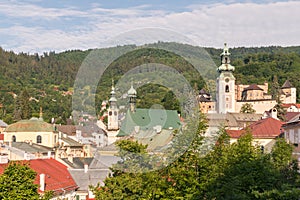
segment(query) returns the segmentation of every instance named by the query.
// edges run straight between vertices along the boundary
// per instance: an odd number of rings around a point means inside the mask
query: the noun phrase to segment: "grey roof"
[[[106,131],[102,129],[98,126],[96,124],[92,123],[93,124],[88,124],[85,126],[76,126],[76,130],[80,130],[82,133],[81,132],[82,137],[92,137],[93,132],[94,133],[103,134],[107,135]]]
[[[83,145],[76,141],[70,138],[65,137],[61,137],[63,138],[59,138],[65,143],[68,143],[66,144],[68,145],[64,144],[64,146],[81,147],[83,146]]]
[[[99,148],[100,151],[118,151],[118,149],[115,144],[116,143],[112,143],[112,144]]]
[[[209,95],[210,97],[210,95],[203,87],[199,92],[200,95]]]
[[[90,185],[96,186],[98,183],[102,183],[103,185],[103,182],[109,174],[111,172],[107,169],[104,170],[100,169],[94,170],[96,169],[89,170],[85,173],[83,169],[78,170],[76,169],[69,169],[69,171],[72,177],[75,181],[79,188],[78,190],[81,190],[88,191]]]
[[[0,120],[0,127],[7,127],[9,125],[6,123],[2,120]]]
[[[53,151],[53,149],[48,147],[43,146],[35,144],[31,144],[24,142],[12,142],[12,147],[16,148],[29,153],[38,153],[36,152],[42,153],[46,153],[50,151]]]
[[[249,123],[249,124],[257,121],[261,119],[262,115],[263,114],[259,114],[241,113],[228,113],[224,114],[212,113],[208,113],[207,116],[209,123],[208,121],[209,126],[214,127],[226,126],[229,127],[241,127],[245,124],[243,123]]]
[[[74,157],[73,160],[73,162],[71,162],[67,159],[69,158],[61,158],[61,160],[62,160],[68,165],[72,168],[75,169],[83,169],[85,164],[91,165],[90,164],[94,158],[93,157],[89,158],[78,157]]]
[[[263,114],[249,113],[229,113],[227,114],[231,115],[236,119],[234,120],[240,121],[244,121],[255,122],[261,119],[262,115]]]
[[[286,80],[284,84],[283,84],[281,88],[283,89],[286,88],[292,88],[293,87],[289,80]]]
[[[112,165],[117,163],[117,162],[121,160],[121,158],[116,156],[107,155],[103,155],[97,154],[94,158],[89,167],[89,169],[109,169]]]
[[[198,101],[201,102],[211,102],[210,99],[205,98],[203,95],[199,95],[198,97]]]

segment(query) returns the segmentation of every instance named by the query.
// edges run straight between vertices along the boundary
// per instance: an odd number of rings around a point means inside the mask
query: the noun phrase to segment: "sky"
[[[174,41],[188,43],[196,46],[213,47],[221,48],[226,41],[230,47],[244,46],[249,47],[269,46],[273,45],[280,46],[293,46],[300,45],[300,1],[254,0],[228,0],[222,1],[206,0],[99,0],[0,0],[0,45],[3,49],[33,54],[51,51],[60,52],[77,49],[81,50],[134,43],[139,45],[159,41]]]

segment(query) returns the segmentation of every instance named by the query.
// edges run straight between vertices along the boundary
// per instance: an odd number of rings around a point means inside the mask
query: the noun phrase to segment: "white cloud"
[[[9,8],[4,12],[0,3],[0,11],[10,15],[25,16],[33,17],[42,12],[42,16],[48,19],[64,16],[69,16],[71,30],[67,31],[63,29],[51,29],[48,27],[31,27],[24,25],[16,25],[0,30],[0,37],[6,33],[13,37],[12,42],[14,45],[7,43],[3,46],[4,48],[27,52],[37,51],[41,52],[50,50],[61,51],[74,48],[79,49],[84,49],[100,47],[110,38],[118,35],[127,31],[152,27],[174,30],[180,34],[194,40],[195,45],[221,47],[224,42],[228,42],[230,46],[245,46],[290,45],[300,45],[300,28],[299,24],[300,14],[299,10],[300,6],[300,2],[294,1],[289,2],[271,3],[265,4],[243,3],[204,5],[193,5],[190,11],[180,12],[169,12],[162,10],[151,10],[148,5],[125,9],[105,9],[95,5],[88,11],[82,11],[74,9],[64,9],[42,8],[31,5],[27,7],[19,7]],[[144,33],[140,30],[138,34],[123,34],[122,39],[133,42],[136,41],[150,41],[155,34],[153,28],[150,36],[149,29],[145,29]],[[81,25],[72,20],[72,16],[85,18],[87,22]],[[163,40],[169,38],[166,31],[157,34],[155,39]],[[32,13],[26,13],[33,8]],[[64,21],[67,26],[68,21]],[[172,38],[177,37],[172,34]]]
[[[63,8],[65,9],[53,8],[46,8],[32,4],[28,4],[15,2],[11,3],[4,2],[0,2],[0,13],[7,16],[8,17],[35,17],[39,19],[43,18],[49,20],[55,18],[66,16],[86,15],[85,14],[87,13],[78,10]]]

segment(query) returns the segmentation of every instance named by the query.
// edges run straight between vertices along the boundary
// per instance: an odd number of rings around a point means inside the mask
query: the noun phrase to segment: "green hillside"
[[[96,107],[98,112],[102,100],[108,100],[112,77],[117,82],[126,73],[138,66],[153,63],[157,63],[174,68],[184,77],[195,90],[205,86],[209,88],[215,83],[216,69],[220,62],[221,49],[195,47],[186,44],[170,43],[164,43],[160,42],[139,47],[133,45],[116,47],[105,49],[83,51],[79,50],[68,51],[60,53],[51,52],[40,55],[29,55],[25,53],[16,53],[0,49],[0,101],[1,105],[0,118],[9,123],[20,119],[38,115],[41,106],[43,110],[43,118],[50,123],[51,117],[55,118],[57,123],[65,123],[71,114],[72,106],[72,95],[74,83],[79,69],[84,61],[92,52],[97,51],[105,58],[113,52],[122,55],[111,63],[99,81],[96,91]],[[235,74],[238,83],[256,83],[260,84],[266,81],[272,84],[273,77],[277,76],[280,86],[287,78],[300,92],[300,47],[272,47],[235,48],[231,49],[232,63],[236,68]],[[159,69],[149,68],[147,76],[141,78],[141,83],[136,86],[144,85],[138,89],[138,107],[149,107],[154,104],[160,104],[169,109],[178,109],[179,105],[173,93],[163,86],[167,82],[176,83],[176,76],[161,77],[157,84],[147,84],[147,80],[158,74],[156,70],[161,71],[159,65],[154,65]],[[120,87],[125,88],[130,85],[132,75],[125,81],[120,81]],[[87,103],[94,94],[86,93],[87,98],[81,104]],[[127,91],[117,91],[119,95]],[[142,75],[144,71],[134,72]],[[86,77],[94,71],[88,71]],[[84,81],[83,81],[82,89],[84,93]]]

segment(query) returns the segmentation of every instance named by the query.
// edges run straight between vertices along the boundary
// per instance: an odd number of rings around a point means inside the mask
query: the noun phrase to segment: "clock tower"
[[[220,113],[235,112],[235,77],[233,76],[233,72],[235,68],[235,67],[230,64],[230,53],[226,43],[225,42],[223,51],[220,55],[221,59],[221,64],[218,68],[219,76],[217,79],[217,92],[216,96],[217,106],[217,112]]]
[[[110,130],[118,130],[119,128],[119,124],[118,117],[119,111],[117,105],[117,100],[115,96],[115,93],[114,82],[112,79],[112,85],[111,96],[109,100],[108,117],[108,122],[107,129]]]

